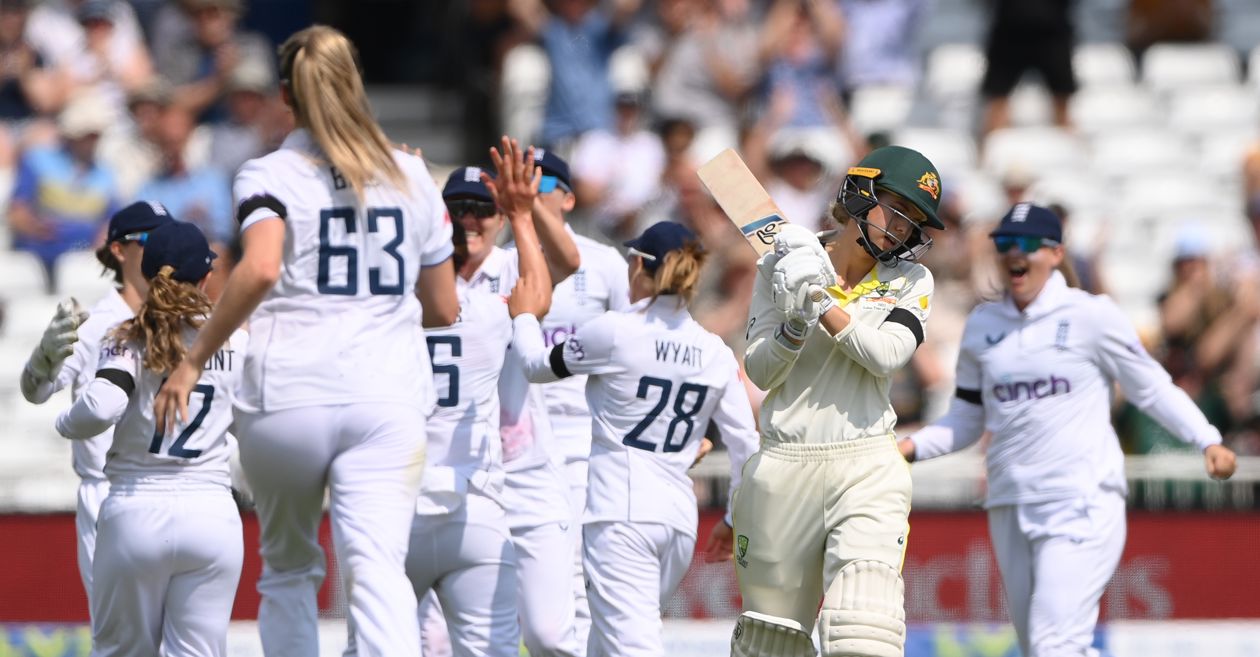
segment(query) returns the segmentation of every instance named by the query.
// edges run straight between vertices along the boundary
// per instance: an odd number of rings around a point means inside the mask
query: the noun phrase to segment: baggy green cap
[[[942,189],[939,173],[934,165],[922,154],[909,148],[893,145],[874,150],[849,170],[849,174],[862,176],[874,179],[876,188],[885,188],[907,199],[927,216],[926,226],[938,229],[946,228],[937,215]]]

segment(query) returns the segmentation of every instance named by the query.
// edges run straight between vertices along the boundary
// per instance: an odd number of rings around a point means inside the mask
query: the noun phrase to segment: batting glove
[[[824,287],[833,285],[835,280],[835,273],[830,261],[830,257],[823,246],[817,234],[799,226],[789,225],[783,227],[776,236],[775,245],[775,250],[781,257],[793,252],[801,250],[807,250],[817,256],[824,263],[828,278],[825,283],[821,283]]]
[[[72,298],[59,304],[53,318],[46,328],[40,343],[35,349],[27,363],[27,367],[38,380],[51,380],[52,376],[60,367],[64,360],[71,355],[78,340],[77,330],[86,320],[89,314],[83,310],[76,300]]]
[[[824,287],[834,284],[834,275],[831,271],[829,261],[820,258],[808,249],[801,249],[780,257],[775,266],[771,281],[771,288],[776,307],[786,314],[792,310],[802,308],[808,287],[812,285]]]

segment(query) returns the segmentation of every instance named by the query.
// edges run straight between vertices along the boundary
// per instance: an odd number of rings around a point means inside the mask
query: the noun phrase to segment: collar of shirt
[[[282,143],[281,148],[286,148],[312,154],[319,152],[319,147],[314,141],[309,132],[301,128],[296,128],[286,137]]]
[[[494,246],[483,262],[468,280],[468,285],[475,287],[485,279],[502,277],[504,265],[504,259],[509,257],[508,251],[498,246]],[[510,290],[500,292],[506,295]]]
[[[1009,293],[1006,294],[1005,301],[1003,307],[1010,315],[1031,318],[1043,316],[1057,309],[1065,303],[1069,288],[1062,274],[1057,270],[1052,272],[1039,294],[1022,312],[1017,309]]]
[[[109,295],[104,298],[103,302],[108,304],[107,310],[111,313],[115,313],[120,316],[133,317],[135,313],[126,302],[123,296],[120,288],[114,288]]]
[[[625,312],[643,312],[647,314],[665,317],[672,317],[688,313],[687,305],[679,296],[670,294],[662,294],[654,300],[652,297],[645,298],[631,305]]]
[[[878,275],[878,264],[867,273],[867,274],[860,283],[847,292],[838,285],[834,285],[827,288],[827,292],[838,301],[841,307],[845,307],[853,301],[879,287],[882,283]]]

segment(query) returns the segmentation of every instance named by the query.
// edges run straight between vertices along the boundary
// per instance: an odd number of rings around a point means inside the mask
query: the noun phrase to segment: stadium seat
[[[1238,53],[1229,46],[1217,43],[1205,44],[1156,44],[1146,51],[1143,61],[1143,83],[1152,89],[1161,92],[1175,92],[1188,86],[1234,84],[1240,81],[1241,62]]]
[[[947,180],[952,174],[973,169],[976,165],[977,155],[974,140],[970,135],[959,131],[937,128],[906,128],[897,131],[894,135],[893,143],[920,151],[933,163]]]
[[[1256,45],[1250,52],[1248,60],[1248,80],[1253,87],[1260,87],[1260,45]]]
[[[61,298],[74,296],[84,307],[89,307],[112,288],[112,277],[102,274],[103,269],[93,252],[70,252],[58,260],[56,267],[58,286],[57,296]]]
[[[925,81],[928,92],[937,99],[964,94],[973,95],[977,92],[986,67],[986,59],[980,47],[973,43],[948,43],[936,47],[929,55],[926,67]]]
[[[5,302],[5,317],[2,338],[6,340],[16,340],[24,344],[32,345],[39,340],[46,326],[53,316],[59,301],[58,297],[36,294],[9,298]]]
[[[551,76],[550,63],[541,47],[531,44],[523,44],[511,49],[504,57],[500,91],[500,113],[502,118],[504,133],[516,137],[524,142],[533,140],[540,135],[545,104]]]
[[[1224,180],[1241,180],[1243,160],[1249,151],[1256,148],[1260,135],[1255,128],[1243,130],[1228,130],[1203,134],[1200,139],[1198,166],[1205,173]]]
[[[983,170],[976,169],[948,176],[942,182],[946,193],[958,197],[964,222],[985,225],[996,223],[1009,208],[1006,194],[995,177]]]
[[[1045,86],[1039,83],[1024,81],[1017,85],[1010,97],[1010,120],[1012,126],[1046,126],[1052,124],[1053,110],[1051,96]]]
[[[1233,129],[1244,131],[1254,129],[1260,116],[1260,96],[1256,89],[1241,85],[1227,85],[1223,86],[1198,87],[1171,94],[1168,118],[1168,126],[1186,135],[1198,135],[1210,132]]]
[[[20,251],[9,251],[0,253],[0,297],[11,300],[17,298],[44,294],[45,288],[45,276],[43,268],[38,259],[29,253]]]
[[[850,117],[854,127],[863,135],[879,132],[893,131],[903,126],[911,111],[914,101],[914,89],[909,87],[886,85],[860,87],[854,91],[849,109]]]
[[[984,168],[997,176],[1018,168],[1026,169],[1035,176],[1042,170],[1067,168],[1085,164],[1086,152],[1078,138],[1063,129],[1047,127],[1026,127],[1022,128],[1007,128],[994,131],[987,138],[982,148]]]
[[[1069,106],[1069,113],[1074,126],[1083,133],[1090,134],[1125,128],[1154,126],[1162,121],[1158,100],[1155,94],[1143,88],[1128,86],[1100,86],[1083,88],[1072,96]]]
[[[1037,178],[1025,193],[1027,199],[1040,205],[1061,204],[1074,215],[1095,213],[1106,206],[1110,191],[1099,177],[1079,168],[1045,172]]]
[[[1078,45],[1073,52],[1073,68],[1079,84],[1082,88],[1098,86],[1109,88],[1132,84],[1135,77],[1135,66],[1131,52],[1124,46],[1118,43],[1087,43]]]
[[[1093,139],[1093,167],[1097,173],[1112,179],[1124,179],[1134,177],[1144,177],[1158,171],[1161,167],[1174,170],[1193,162],[1193,150],[1186,139],[1165,130],[1133,128],[1129,130],[1101,133]]]
[[[1163,173],[1146,173],[1127,179],[1119,186],[1115,196],[1116,219],[1118,224],[1130,224],[1135,221],[1155,220],[1157,229],[1164,230],[1169,226],[1188,221],[1207,221],[1216,216],[1230,216],[1241,213],[1240,200],[1228,196],[1223,185],[1200,176],[1191,176],[1175,169],[1170,169]]]

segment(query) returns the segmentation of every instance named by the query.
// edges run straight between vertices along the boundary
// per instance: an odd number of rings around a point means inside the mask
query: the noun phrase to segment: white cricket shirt
[[[578,247],[582,262],[578,270],[554,287],[552,305],[541,323],[546,346],[551,347],[566,340],[588,321],[610,310],[624,310],[630,306],[628,284],[628,265],[620,253],[614,248],[575,233],[566,226]],[[589,456],[591,445],[591,415],[585,398],[585,377],[577,375],[542,386],[552,422],[558,453],[567,461],[584,460]]]
[[[921,264],[899,261],[892,266],[880,263],[847,294],[834,287],[827,290],[852,318],[846,329],[831,337],[819,324],[809,335],[800,349],[790,349],[773,337],[785,317],[773,304],[769,280],[758,274],[750,308],[745,365],[747,375],[758,388],[769,391],[761,406],[760,427],[762,438],[778,442],[819,444],[893,435],[897,419],[890,400],[890,377],[908,362],[923,339],[934,287],[931,273]]]
[[[678,296],[669,295],[639,302],[623,312],[609,312],[584,324],[563,346],[547,349],[535,316],[522,314],[514,320],[519,348],[526,353],[527,372],[533,381],[553,381],[569,374],[587,374],[586,397],[593,417],[588,496],[584,522],[618,521],[662,523],[695,537],[698,511],[692,481],[687,475],[706,434],[720,439],[727,447],[731,459],[732,493],[739,487],[743,463],[757,448],[757,436],[751,409],[733,354],[723,341],[694,321]]]
[[[385,184],[370,184],[361,202],[339,172],[329,165],[307,132],[299,129],[291,133],[279,150],[244,164],[236,177],[234,190],[242,232],[261,220],[284,220],[286,236],[280,279],[250,318],[251,341],[239,403],[243,411],[264,412],[307,406],[371,402],[392,402],[431,408],[433,391],[421,323],[421,307],[413,291],[420,268],[441,263],[452,255],[451,228],[441,196],[422,159],[396,150],[393,154],[407,181],[402,189]]]
[[[230,487],[229,458],[234,446],[227,433],[233,421],[233,402],[243,369],[249,338],[245,331],[234,331],[227,343],[206,362],[204,371],[190,395],[187,418],[162,434],[157,434],[152,402],[165,379],[165,374],[145,369],[143,365],[143,347],[133,342],[120,343],[109,340],[102,346],[97,373],[74,406],[61,414],[57,421],[57,431],[68,438],[90,436],[104,424],[116,425],[104,470],[110,481],[171,478]],[[196,330],[187,329],[184,336],[186,345],[191,345],[196,336]],[[119,375],[130,383],[130,391],[118,384]]]
[[[470,288],[459,278],[457,284],[461,312],[452,326],[424,330],[432,365],[437,404],[426,425],[427,439],[426,465],[417,509],[420,514],[448,513],[460,508],[469,485],[492,499],[500,499],[504,478],[499,432],[499,406],[498,383],[512,335],[512,325],[505,302],[500,296]]]
[[[978,305],[967,318],[955,377],[961,398],[955,398],[947,415],[913,435],[917,458],[926,459],[961,449],[975,442],[987,428],[993,435],[986,457],[988,473],[987,506],[1048,501],[1088,495],[1099,489],[1126,493],[1123,456],[1110,418],[1112,382],[1117,382],[1129,400],[1182,440],[1202,449],[1221,442],[1221,435],[1143,347],[1135,329],[1111,299],[1068,287],[1061,274],[1054,272],[1037,298],[1021,313],[1008,298]]]

